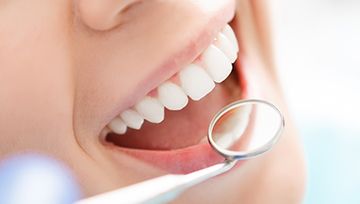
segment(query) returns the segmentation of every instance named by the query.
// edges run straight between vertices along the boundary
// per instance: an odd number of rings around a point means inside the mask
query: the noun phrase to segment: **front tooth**
[[[234,46],[235,45],[232,45],[230,41],[224,34],[220,33],[219,33],[214,44],[227,56],[231,63],[233,63],[236,61],[237,57],[237,52]]]
[[[164,118],[164,106],[155,98],[148,96],[147,96],[135,105],[135,110],[141,115],[148,121],[154,123],[160,123]]]
[[[159,100],[167,109],[172,110],[180,110],[186,106],[188,102],[188,98],[181,88],[175,84],[171,82],[166,82],[164,83],[158,87],[158,98]]]
[[[223,28],[222,32],[230,41],[233,45],[235,48],[237,53],[239,51],[239,47],[236,36],[232,28],[228,25],[227,25]]]
[[[207,49],[203,54],[202,57],[205,69],[215,82],[219,83],[225,80],[230,74],[232,70],[232,66],[230,61],[229,60],[225,55],[223,52],[213,45],[210,45]]]
[[[127,109],[129,110],[126,110],[120,114],[120,117],[128,127],[135,129],[140,129],[144,121],[143,117],[137,112],[131,109]]]
[[[215,87],[215,83],[213,81],[203,68],[199,66],[194,64],[190,64],[185,68],[180,71],[179,76],[181,84],[181,86],[186,94],[191,98],[196,101],[199,100],[209,93]]]
[[[126,132],[127,128],[126,124],[121,120],[123,119],[121,119],[117,117],[113,119],[108,125],[109,128],[115,133],[120,134],[124,134]]]

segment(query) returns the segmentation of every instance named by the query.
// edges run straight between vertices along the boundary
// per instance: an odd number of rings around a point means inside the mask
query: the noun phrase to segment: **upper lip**
[[[126,97],[126,101],[122,101],[116,104],[113,111],[108,115],[104,121],[103,128],[113,118],[117,116],[120,112],[136,103],[140,98],[144,96],[186,65],[191,63],[197,56],[209,46],[216,35],[234,16],[235,8],[233,1],[226,1],[229,2],[209,15],[205,24],[199,26],[188,41],[188,44],[182,45],[173,53],[164,58],[163,62],[154,69],[146,76],[136,80],[138,80],[139,87],[134,87],[133,92],[138,94]],[[211,150],[209,144],[202,144],[175,152],[168,151],[158,152],[153,151],[153,154],[149,154],[151,158],[155,153],[161,158],[169,158],[176,155],[182,155],[190,153],[189,149],[196,148],[204,153],[203,158],[203,162],[198,164],[193,164],[189,163],[180,169],[172,170],[176,172],[181,173],[192,171],[201,168],[199,164],[203,167],[213,164],[222,160],[222,158]],[[118,154],[119,148],[110,148],[112,156]],[[142,152],[127,151],[140,157],[147,152]],[[173,159],[173,162],[185,162],[181,159]],[[195,162],[199,162],[199,160],[195,160]]]
[[[138,86],[134,87],[127,87],[131,90],[131,94],[125,97],[120,101],[116,103],[112,111],[104,117],[103,123],[100,127],[104,127],[115,117],[124,110],[130,107],[156,87],[176,73],[182,68],[193,61],[210,45],[214,38],[225,25],[233,19],[235,12],[235,6],[234,2],[229,0],[230,1],[224,1],[223,7],[219,7],[216,11],[212,11],[210,15],[206,19],[205,23],[197,27],[192,36],[187,39],[187,44],[179,45],[179,48],[172,53],[168,54],[158,66],[150,71],[148,75],[138,79]]]

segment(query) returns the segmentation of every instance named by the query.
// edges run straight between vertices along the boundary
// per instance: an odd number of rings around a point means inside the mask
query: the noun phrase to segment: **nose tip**
[[[77,4],[78,9],[82,22],[92,29],[102,31],[111,29],[115,27],[121,23],[121,15],[127,8],[139,0],[82,0],[78,0],[78,6]]]

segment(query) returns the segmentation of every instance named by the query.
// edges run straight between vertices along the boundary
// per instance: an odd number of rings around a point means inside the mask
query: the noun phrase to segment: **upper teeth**
[[[188,102],[188,98],[186,94],[184,93],[183,89],[176,84],[171,82],[166,82],[164,83],[158,87],[157,92],[158,90],[158,96],[159,100],[167,109],[172,110],[180,110],[186,106]]]
[[[131,108],[124,111],[117,117],[112,120],[108,125],[109,129],[113,132],[119,134],[123,134],[126,132],[127,128],[140,129],[144,121],[144,119],[152,123],[161,123],[164,119],[164,107],[170,110],[181,110],[187,105],[188,101],[187,95],[193,100],[199,100],[212,91],[215,86],[214,82],[219,83],[225,80],[230,74],[232,70],[232,66],[231,63],[235,62],[239,48],[235,35],[232,29],[229,25],[226,25],[214,40],[214,42],[200,55],[200,60],[189,65],[184,68],[171,79],[161,84],[156,90],[157,96],[146,96]],[[178,79],[176,83],[174,79]]]
[[[205,69],[215,82],[219,83],[223,81],[228,77],[232,70],[232,66],[230,61],[228,57],[219,49],[213,45],[210,45],[207,49],[203,54],[204,65]]]
[[[186,94],[192,99],[197,101],[198,100],[199,100],[209,93],[215,86],[215,84],[211,78],[207,73],[204,68],[194,64],[190,64],[182,70],[181,70],[179,74],[180,78],[181,86]]]

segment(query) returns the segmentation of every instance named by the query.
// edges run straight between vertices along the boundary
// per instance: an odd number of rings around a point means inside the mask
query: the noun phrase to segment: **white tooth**
[[[220,129],[214,135],[215,138],[219,138],[217,142],[220,146],[225,148],[229,147],[234,144],[234,141],[239,141],[239,138],[243,136],[249,124],[249,118],[251,110],[251,106],[245,106],[244,109],[237,111],[233,112],[233,114],[229,117],[225,118],[224,124],[223,122],[218,129]],[[241,121],[241,123],[238,122]]]
[[[194,64],[191,64],[186,67],[180,71],[179,76],[181,84],[181,86],[186,94],[191,98],[196,101],[199,100],[209,93],[215,86],[214,82],[213,81],[203,68],[199,66]]]
[[[227,25],[223,28],[222,32],[230,41],[234,46],[237,52],[239,51],[239,47],[236,36],[232,28],[228,25]]]
[[[164,106],[155,98],[148,96],[147,96],[135,105],[135,110],[141,115],[148,121],[154,123],[160,123],[164,118]]]
[[[120,117],[128,127],[135,129],[140,129],[144,121],[144,118],[137,112],[131,109],[127,109],[129,110],[126,110],[120,114]]]
[[[218,48],[213,45],[210,45],[205,51],[202,56],[203,61],[204,63],[204,67],[209,75],[210,75],[215,82],[219,83],[225,80],[230,74],[232,70],[232,65],[228,58],[226,57],[224,53],[219,50]]]
[[[127,127],[124,122],[119,118],[117,117],[113,119],[108,125],[108,126],[114,133],[119,134],[124,134],[126,132],[127,128]]]
[[[236,61],[237,57],[237,53],[236,48],[232,45],[230,41],[224,34],[220,33],[219,33],[216,39],[217,39],[214,44],[227,56],[231,63],[233,63]]]
[[[186,106],[188,102],[188,98],[181,88],[177,85],[171,82],[166,82],[164,83],[158,87],[158,98],[159,100],[167,109],[172,110],[180,110]]]

